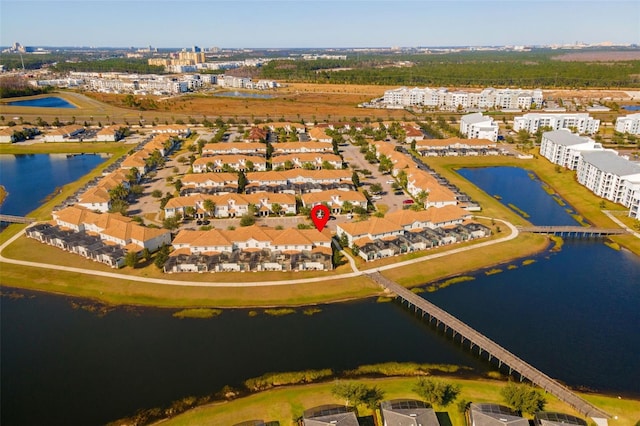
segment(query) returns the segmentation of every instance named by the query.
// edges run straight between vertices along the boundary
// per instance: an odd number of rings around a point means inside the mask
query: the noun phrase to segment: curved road
[[[519,235],[519,231],[512,223],[499,219],[492,219],[503,223],[511,230],[510,234],[501,238],[430,255],[363,271],[358,269],[353,258],[343,250],[342,254],[348,259],[353,272],[323,277],[287,280],[256,282],[227,282],[223,283],[211,282],[185,281],[130,276],[123,274],[108,272],[28,261],[7,258],[2,255],[2,251],[18,238],[24,234],[24,229],[0,246],[0,262],[30,267],[63,271],[131,281],[142,282],[165,285],[205,287],[252,287],[283,285],[290,285],[320,282],[330,279],[337,279],[350,278],[405,266],[480,248],[515,239]],[[486,220],[491,218],[477,216]]]

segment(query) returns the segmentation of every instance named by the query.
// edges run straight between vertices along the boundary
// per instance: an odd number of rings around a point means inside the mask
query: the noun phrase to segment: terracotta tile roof
[[[384,218],[373,217],[367,220],[358,222],[346,223],[338,225],[341,228],[346,232],[354,237],[368,235],[375,235],[392,232],[397,232],[402,230],[402,227]]]
[[[325,142],[284,142],[282,143],[274,143],[273,146],[274,150],[274,154],[286,152],[333,152],[333,146]]]
[[[85,204],[93,203],[97,203],[102,204],[110,201],[110,197],[107,189],[100,187],[92,187],[79,196],[79,202]]]
[[[308,132],[309,136],[312,140],[331,140],[332,138],[326,134],[325,130],[321,128],[317,127],[315,127]]]
[[[302,163],[309,162],[314,162],[319,161],[321,162],[326,161],[338,163],[342,163],[342,159],[339,156],[334,154],[318,153],[295,153],[293,154],[288,154],[274,155],[272,158],[272,162],[278,163],[282,163],[286,161],[291,161],[295,163],[296,160]]]
[[[237,152],[247,152],[266,153],[267,144],[256,142],[228,142],[226,143],[209,143],[204,145],[202,151],[203,155],[207,153]]]
[[[218,173],[214,172],[206,172],[204,173],[194,173],[186,174],[182,179],[182,183],[186,185],[190,183],[204,183],[209,181],[220,184],[231,183],[237,183],[238,177],[237,173],[221,172]]]
[[[357,191],[347,191],[334,189],[318,192],[306,193],[301,196],[302,200],[305,205],[309,204],[325,202],[331,202],[335,198],[343,202],[346,201],[362,203],[367,201],[366,197],[361,193]]]

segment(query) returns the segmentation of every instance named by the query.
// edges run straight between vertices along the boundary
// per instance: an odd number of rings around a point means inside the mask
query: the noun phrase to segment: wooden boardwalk
[[[623,229],[617,228],[610,229],[606,228],[596,228],[577,226],[533,226],[529,227],[517,227],[520,232],[540,233],[571,237],[601,237],[611,235],[625,234],[627,231]]]
[[[1,214],[0,215],[0,222],[15,223],[31,223],[35,221],[35,219],[26,217]]]
[[[443,326],[445,333],[451,329],[453,339],[459,336],[461,344],[468,340],[471,350],[477,347],[480,355],[486,353],[490,361],[496,359],[500,368],[503,364],[509,369],[509,373],[516,372],[520,375],[521,379],[526,379],[550,393],[571,406],[583,415],[605,420],[597,423],[602,424],[611,416],[580,397],[567,388],[519,358],[457,318],[412,292],[378,273],[378,272],[369,274],[372,279],[384,288],[398,296],[417,312],[421,311],[423,317],[427,315],[430,323],[435,320],[436,327]]]

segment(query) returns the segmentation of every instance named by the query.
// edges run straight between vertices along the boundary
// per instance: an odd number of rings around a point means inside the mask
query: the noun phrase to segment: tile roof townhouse
[[[388,214],[382,218],[376,217],[360,222],[337,224],[337,237],[347,239],[349,247],[357,246],[361,249],[358,254],[366,260],[373,260],[406,252],[420,250],[439,245],[452,243],[459,240],[483,237],[491,233],[488,229],[479,225],[467,222],[466,227],[460,230],[456,229],[471,217],[467,211],[455,206],[440,207],[421,211],[403,210]],[[446,228],[454,228],[457,233],[435,232]]]
[[[266,155],[267,149],[267,144],[256,142],[228,142],[226,143],[209,143],[204,145],[202,151],[202,157],[208,157],[218,155],[240,154],[245,155]]]
[[[231,192],[236,193],[238,186],[238,177],[237,173],[225,172],[205,172],[203,173],[189,173],[184,175],[181,180],[183,185],[181,189],[181,194],[200,193],[218,193]]]
[[[497,143],[487,139],[471,139],[450,138],[446,139],[428,139],[416,142],[416,150],[423,156],[453,156],[476,155],[498,155],[499,151],[497,147]]]
[[[160,133],[171,134],[176,135],[180,137],[188,137],[191,133],[191,128],[186,125],[172,124],[174,125],[158,125],[151,128],[151,133]]]
[[[442,207],[448,205],[455,205],[458,203],[456,195],[449,189],[443,186],[436,180],[434,176],[427,172],[416,168],[412,168],[406,170],[407,178],[407,192],[417,199],[422,191],[428,194],[424,204],[424,208],[437,207]]]
[[[23,126],[19,125],[5,128],[0,130],[0,143],[13,143],[18,142],[21,138],[16,134],[23,132],[27,132],[31,134],[39,134],[39,129],[35,126]]]
[[[335,214],[340,213],[345,202],[351,203],[352,207],[360,206],[366,210],[368,200],[363,194],[357,191],[343,190],[328,190],[317,192],[302,194],[301,199],[304,206],[310,208],[320,204],[326,204],[334,215]]]
[[[257,210],[256,214],[263,216],[275,213],[274,206],[278,205],[278,214],[296,214],[296,201],[295,196],[290,194],[261,192],[253,194],[235,194],[231,193],[218,195],[198,194],[187,196],[175,197],[169,200],[164,208],[165,217],[169,218],[174,216],[179,212],[184,218],[188,208],[193,208],[197,217],[213,216],[218,218],[235,217],[239,217],[249,212],[250,205],[254,205]],[[205,200],[210,200],[215,203],[215,209],[212,215],[205,207]]]
[[[106,126],[98,131],[96,134],[96,140],[99,142],[115,142],[120,134],[118,126]]]
[[[121,215],[107,213],[103,214],[94,212],[80,206],[71,206],[53,213],[53,221],[49,223],[38,223],[27,228],[26,233],[28,237],[36,239],[42,242],[108,265],[112,267],[124,267],[124,257],[127,252],[133,252],[138,253],[145,249],[153,251],[171,242],[171,233],[166,230],[154,228],[146,228]]]
[[[283,129],[288,132],[295,131],[298,133],[304,133],[306,130],[306,126],[300,123],[290,122],[271,122],[264,125],[272,131],[275,131],[279,129]]]
[[[121,185],[128,191],[130,187],[127,174],[123,169],[119,169],[105,176],[97,182],[95,186],[89,188],[84,192],[78,196],[78,200],[76,204],[87,209],[103,212],[107,212],[111,207],[111,197],[109,191]]]
[[[173,241],[174,250],[164,268],[165,272],[196,272],[287,270],[305,270],[312,269],[327,270],[332,268],[331,262],[332,252],[330,231],[321,233],[314,230],[301,230],[294,228],[280,230],[255,225],[231,230],[217,230],[201,231],[181,230]]]
[[[265,171],[267,164],[265,159],[257,156],[243,155],[218,155],[211,157],[203,157],[196,159],[192,165],[193,171],[195,173],[201,173],[209,171],[223,171],[225,165],[236,171],[246,171],[251,167],[257,171]]]
[[[314,168],[319,169],[323,168],[323,165],[325,161],[336,169],[341,169],[343,161],[341,157],[335,154],[315,153],[297,153],[293,154],[274,155],[271,160],[273,168],[285,167],[286,163],[290,162],[294,168],[302,168],[307,163],[311,164]]]
[[[48,132],[44,137],[45,142],[62,142],[70,140],[77,136],[81,135],[85,130],[84,126],[74,125],[68,125],[70,126],[65,126],[54,129]]]
[[[273,144],[273,150],[274,155],[284,154],[299,153],[333,153],[333,149],[332,145],[322,142],[283,142]]]
[[[310,139],[314,141],[329,143],[332,142],[332,137],[331,137],[321,128],[316,126],[308,132]]]
[[[102,240],[110,241],[128,250],[140,251],[146,248],[153,252],[163,245],[171,243],[171,233],[163,229],[145,227],[120,214],[106,213],[96,213],[79,206],[72,206],[52,213],[55,223],[60,227],[71,229],[77,232],[92,232],[99,235]]]

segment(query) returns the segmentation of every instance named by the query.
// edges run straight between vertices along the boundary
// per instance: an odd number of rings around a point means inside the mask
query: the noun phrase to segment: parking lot
[[[395,180],[391,174],[384,174],[378,171],[378,164],[370,164],[364,159],[364,155],[359,152],[359,147],[348,143],[340,146],[340,151],[342,152],[344,160],[348,164],[350,169],[369,170],[372,174],[367,177],[360,174],[361,189],[365,189],[371,194],[370,186],[374,183],[379,183],[382,187],[382,193],[377,196],[373,195],[372,202],[376,205],[386,205],[388,208],[388,212],[393,212],[402,209],[404,200],[412,198],[401,191],[394,191],[392,185]]]

